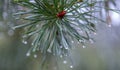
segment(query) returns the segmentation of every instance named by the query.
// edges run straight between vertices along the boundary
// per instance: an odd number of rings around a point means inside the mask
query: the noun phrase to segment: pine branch
[[[18,4],[26,8],[28,8],[24,10],[14,14],[16,17],[16,15],[20,15],[23,16],[19,19],[21,19],[28,22],[29,23],[24,23],[20,25],[13,27],[15,29],[19,28],[23,28],[25,29],[24,36],[25,39],[30,37],[33,38],[32,45],[31,49],[28,51],[27,55],[31,55],[29,54],[34,53],[37,51],[41,51],[42,54],[46,55],[49,53],[51,53],[56,56],[66,56],[66,54],[70,54],[69,53],[72,48],[74,44],[75,45],[74,41],[76,41],[80,43],[84,46],[86,42],[88,42],[92,40],[91,34],[94,34],[96,31],[96,24],[103,22],[105,23],[105,21],[101,18],[95,15],[99,13],[100,13],[102,8],[103,9],[107,10],[116,11],[113,9],[108,8],[110,7],[98,5],[100,3],[104,4],[106,2],[103,0],[104,1],[100,1],[76,0],[35,0],[35,2],[34,3],[27,1],[22,1],[19,3],[18,1]]]

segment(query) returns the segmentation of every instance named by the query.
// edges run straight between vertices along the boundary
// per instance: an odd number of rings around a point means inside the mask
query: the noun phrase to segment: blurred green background
[[[66,64],[63,63],[64,60],[62,60],[58,63],[56,65],[55,58],[53,57],[49,58],[48,65],[46,69],[45,70],[83,70],[120,70],[120,25],[114,26],[114,25],[110,28],[104,24],[100,24],[96,27],[98,28],[97,35],[94,36],[96,42],[92,44],[87,43],[88,47],[84,48],[83,48],[80,46],[73,49],[71,53],[71,59],[73,62],[73,64],[74,68],[72,69],[69,68],[70,63]],[[23,44],[21,41],[21,33],[23,31],[18,29],[14,31],[10,28],[12,27],[18,23],[19,25],[20,21],[18,22],[15,21],[12,15],[12,13],[17,11],[17,9],[21,9],[15,4],[10,2],[10,0],[0,0],[0,70],[40,70],[40,62],[39,57],[41,56],[38,56],[38,58],[33,58],[33,56],[27,57],[26,58],[26,53],[28,50],[30,46],[28,42],[28,44]],[[68,59],[67,61],[69,61]]]

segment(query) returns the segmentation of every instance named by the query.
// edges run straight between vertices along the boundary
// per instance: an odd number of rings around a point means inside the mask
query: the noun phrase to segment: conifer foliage
[[[105,23],[106,19],[105,21],[100,18],[98,16],[102,9],[103,10],[113,10],[105,6],[105,2],[107,1],[101,0],[61,0],[34,0],[34,2],[28,1],[21,1],[17,3],[24,8],[26,9],[20,10],[19,11],[13,15],[20,17],[18,19],[23,21],[25,22],[17,26],[13,27],[13,29],[22,28],[24,29],[24,34],[23,38],[27,40],[30,39],[32,39],[31,45],[32,45],[30,49],[27,54],[28,55],[32,54],[30,53],[35,53],[36,51],[40,51],[41,53],[45,55],[49,53],[50,53],[56,56],[56,57],[69,55],[70,50],[71,52],[72,47],[75,47],[75,44],[78,43],[82,44],[84,46],[83,48],[85,47],[85,43],[91,41],[92,39],[91,35],[95,34],[96,32],[96,24],[101,23]]]

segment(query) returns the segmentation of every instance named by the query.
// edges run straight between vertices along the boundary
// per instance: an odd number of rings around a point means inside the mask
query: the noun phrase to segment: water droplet
[[[38,55],[34,54],[34,58],[37,58],[37,56]]]
[[[51,49],[48,49],[47,52],[52,53]]]
[[[96,31],[95,33],[94,31],[94,35],[97,35]]]
[[[61,58],[64,56],[60,55],[60,59]]]
[[[63,48],[63,46],[60,46],[60,48]]]
[[[25,40],[21,41],[25,44],[27,44],[27,41],[23,41]]]
[[[73,65],[71,65],[70,68],[73,68]]]
[[[90,43],[93,44],[95,42],[91,39],[89,39]]]
[[[39,26],[40,25],[36,25],[37,29]]]
[[[84,45],[81,47],[86,48],[86,46]]]
[[[33,0],[31,0],[28,2],[35,3],[35,1]]]
[[[81,29],[80,33],[82,34],[83,32]]]
[[[67,62],[68,61],[64,60],[63,63],[66,64]]]
[[[32,47],[34,44],[35,43],[31,43]]]
[[[66,51],[68,48],[69,47],[65,47]]]
[[[70,41],[73,43],[74,43],[74,41]]]
[[[111,24],[109,24],[108,27],[111,27]]]
[[[82,42],[82,40],[79,40],[79,42]]]
[[[26,55],[26,56],[30,56],[30,55],[29,51]]]

